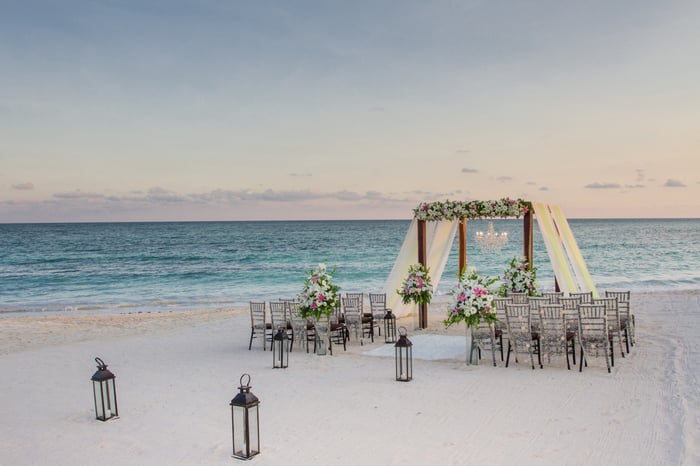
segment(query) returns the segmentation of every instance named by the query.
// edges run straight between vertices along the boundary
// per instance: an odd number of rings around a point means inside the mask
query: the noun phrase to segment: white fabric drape
[[[413,219],[410,225],[398,256],[386,282],[383,291],[387,296],[387,307],[392,309],[394,314],[398,317],[403,317],[417,314],[417,305],[410,303],[404,305],[396,291],[400,287],[408,272],[409,266],[418,262],[417,220]],[[426,243],[427,265],[430,270],[431,281],[435,290],[437,288],[449,256],[458,226],[458,221],[442,221],[440,222],[426,222]]]

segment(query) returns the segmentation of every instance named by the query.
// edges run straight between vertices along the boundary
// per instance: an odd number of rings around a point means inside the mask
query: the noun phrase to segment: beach
[[[271,355],[257,338],[249,352],[250,319],[247,308],[178,312],[10,316],[0,319],[0,400],[2,464],[22,465],[35,464],[232,464],[230,400],[236,395],[240,375],[250,373],[252,390],[260,400],[261,451],[253,464],[385,465],[390,464],[611,464],[685,465],[700,464],[700,437],[699,344],[695,338],[700,328],[700,291],[632,293],[632,309],[636,317],[636,346],[607,373],[603,358],[590,359],[588,368],[567,370],[564,358],[555,358],[533,371],[526,363],[492,366],[487,356],[479,366],[465,366],[463,351],[435,356],[440,341],[464,336],[464,327],[444,329],[442,308],[431,308],[431,326],[425,331],[409,330],[415,353],[413,382],[395,382],[393,354],[379,338],[361,345],[352,339],[346,351],[336,345],[333,356],[317,356],[295,348],[288,369],[272,369]],[[116,375],[120,418],[104,422],[95,421],[90,378],[99,355]]]

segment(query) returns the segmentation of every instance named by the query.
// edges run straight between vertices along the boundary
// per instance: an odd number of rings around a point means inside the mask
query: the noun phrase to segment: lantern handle
[[[240,386],[239,388],[249,388],[250,386],[250,382],[251,378],[249,374],[245,373],[241,376],[241,377],[239,381],[241,385]],[[244,385],[243,381],[244,377],[247,377],[247,381]]]
[[[398,332],[400,336],[407,336],[407,329],[405,327],[401,326],[400,328],[399,326]],[[403,330],[403,334],[402,332]]]
[[[95,357],[95,361],[98,365],[98,368],[104,367],[105,369],[107,366],[101,358],[97,357]]]

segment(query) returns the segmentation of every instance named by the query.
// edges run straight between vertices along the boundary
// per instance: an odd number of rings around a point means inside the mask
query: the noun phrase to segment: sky
[[[0,39],[0,223],[41,222],[321,219],[409,219],[419,201],[516,198],[558,204],[569,218],[700,217],[700,1],[548,1],[490,0],[414,1],[164,0],[66,1],[2,0]]]

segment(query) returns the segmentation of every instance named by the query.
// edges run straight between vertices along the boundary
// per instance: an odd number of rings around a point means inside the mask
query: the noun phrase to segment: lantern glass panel
[[[249,430],[249,443],[250,455],[248,456],[253,456],[259,453],[260,449],[259,444],[259,423],[258,425],[259,418],[258,409],[258,405],[250,407],[248,414]]]
[[[412,347],[396,347],[396,381],[408,381],[412,380]]]
[[[249,457],[249,450],[246,425],[247,417],[247,408],[240,406],[232,406],[233,438],[233,452],[234,456],[245,458]]]
[[[97,381],[93,381],[93,386],[95,401],[96,418],[105,421],[113,417],[118,416],[116,401],[115,379],[107,379],[109,380]]]
[[[288,363],[290,347],[290,341],[286,330],[280,329],[273,339],[273,348],[272,352],[273,358],[273,368],[288,368]]]
[[[95,402],[95,408],[96,418],[102,420],[106,420],[104,403],[105,395],[105,390],[103,390],[104,384],[103,382],[93,381],[93,387]]]
[[[390,311],[385,315],[384,320],[385,343],[396,343],[396,322],[395,318]]]

